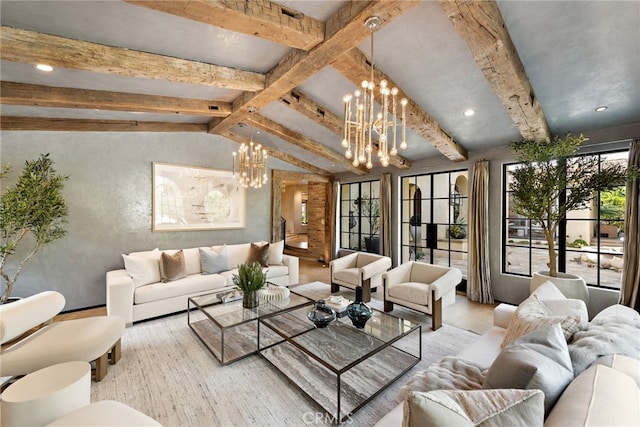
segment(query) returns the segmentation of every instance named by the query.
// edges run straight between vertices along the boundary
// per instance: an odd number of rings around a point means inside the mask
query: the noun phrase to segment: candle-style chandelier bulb
[[[343,97],[344,107],[344,132],[341,144],[345,149],[345,158],[354,159],[352,164],[356,167],[364,163],[368,169],[373,168],[372,157],[374,142],[373,133],[377,134],[378,146],[377,153],[381,164],[384,168],[389,165],[390,157],[397,155],[397,132],[401,132],[400,149],[406,149],[406,106],[408,102],[405,98],[400,100],[400,117],[398,117],[397,96],[400,92],[396,87],[390,88],[386,80],[381,80],[379,89],[380,111],[374,114],[375,95],[374,68],[373,54],[374,52],[373,33],[382,22],[378,16],[368,17],[364,25],[371,30],[371,76],[370,80],[363,80],[360,88],[356,89],[352,95],[348,94]]]

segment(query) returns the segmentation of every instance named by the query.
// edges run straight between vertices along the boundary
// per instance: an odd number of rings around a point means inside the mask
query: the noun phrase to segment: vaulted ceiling
[[[407,147],[390,165],[405,170],[418,160],[439,155],[455,163],[467,159],[469,151],[480,151],[522,138],[541,139],[568,132],[584,132],[640,122],[640,2],[554,1],[393,1],[318,1],[306,0],[271,2],[262,0],[124,1],[1,1],[0,6],[1,37],[0,41],[1,119],[2,130],[40,130],[130,132],[197,132],[217,134],[237,142],[248,142],[251,128],[255,129],[253,139],[267,147],[270,155],[314,173],[327,175],[347,171],[363,175],[369,172],[345,159],[341,145],[343,98],[370,75],[370,30],[363,24],[369,16],[381,17],[383,25],[374,35],[375,82],[385,78],[409,99]],[[37,63],[51,64],[55,71],[46,73],[34,69]],[[469,118],[462,114],[468,108],[477,112]],[[599,105],[608,107],[603,113],[594,111]]]

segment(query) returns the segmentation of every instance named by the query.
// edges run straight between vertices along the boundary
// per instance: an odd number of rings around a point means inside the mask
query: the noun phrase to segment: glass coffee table
[[[339,318],[324,328],[317,328],[306,318],[310,307],[302,307],[259,319],[259,352],[270,363],[331,416],[337,424],[344,421],[420,361],[422,356],[421,325],[375,310],[363,329],[355,328],[348,317]]]
[[[259,306],[254,309],[247,309],[242,307],[242,299],[224,303],[219,298],[220,292],[211,293],[188,298],[188,325],[222,365],[228,364],[256,353],[259,348],[259,325],[258,320],[297,309],[309,308],[314,304],[313,300],[297,294],[291,293],[288,299],[281,301],[267,302],[261,301]],[[269,336],[263,333],[263,338],[269,343]]]

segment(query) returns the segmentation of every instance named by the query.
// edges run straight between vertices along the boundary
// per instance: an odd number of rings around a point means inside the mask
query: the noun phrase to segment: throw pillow
[[[171,255],[165,252],[162,253],[160,261],[160,273],[162,282],[167,282],[177,280],[186,277],[186,266],[183,251],[179,249],[175,254]]]
[[[566,297],[556,286],[553,282],[547,280],[540,285],[535,289],[531,291],[531,295],[537,295],[539,299],[543,300],[546,299],[565,299]]]
[[[283,262],[284,240],[279,240],[281,241],[275,242],[270,244],[269,251],[269,262],[268,260],[269,265],[283,265],[284,261]]]
[[[520,426],[542,426],[544,420],[543,393],[539,390],[474,390],[470,391],[450,390],[438,390],[427,392],[413,392],[404,400],[403,419],[403,427],[414,427],[431,426],[435,427],[491,425]]]
[[[135,288],[149,284],[156,283],[161,281],[159,266],[160,251],[157,248],[152,251],[131,253],[129,255],[123,254],[122,255],[127,273],[133,280]]]
[[[572,365],[567,344],[559,324],[555,324],[533,332],[515,340],[500,353],[489,369],[483,383],[483,389],[517,388],[524,389],[538,389],[544,392],[545,412],[548,414],[566,387],[574,378]]]
[[[501,347],[503,348],[514,340],[529,333],[559,322],[566,340],[569,341],[573,334],[579,330],[581,322],[581,316],[577,315],[565,316],[552,316],[544,304],[539,300],[537,295],[532,295],[520,304],[516,310],[509,324],[503,341]]]
[[[199,248],[200,259],[203,274],[213,274],[231,270],[229,262],[228,251],[226,245],[212,249],[207,248]]]
[[[261,244],[251,243],[249,255],[247,259],[247,264],[251,265],[257,261],[261,266],[265,267],[269,267],[269,251],[270,243]]]

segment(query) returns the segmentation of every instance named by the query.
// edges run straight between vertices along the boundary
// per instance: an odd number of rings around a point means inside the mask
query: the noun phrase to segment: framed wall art
[[[178,231],[244,228],[246,215],[246,195],[245,190],[234,176],[231,171],[217,170],[199,167],[175,165],[153,162],[153,195],[152,199],[153,231]]]

